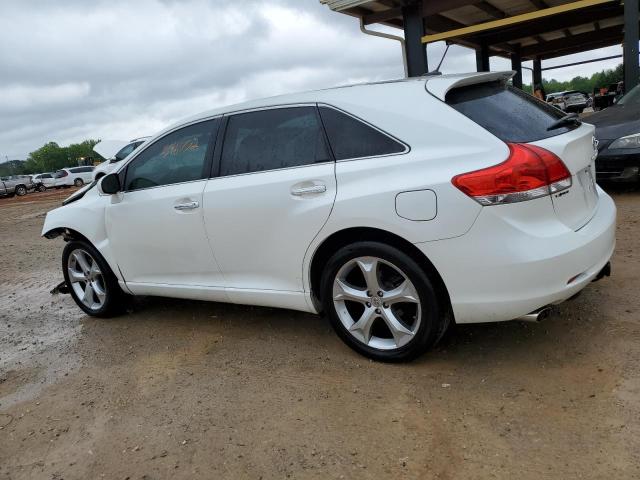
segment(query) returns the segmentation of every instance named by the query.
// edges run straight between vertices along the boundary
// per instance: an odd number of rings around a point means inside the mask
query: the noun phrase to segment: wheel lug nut
[[[372,296],[370,291],[368,290],[367,289],[366,296],[370,297]]]
[[[378,291],[377,294],[379,297],[383,297],[383,293],[382,291]]]
[[[371,303],[370,302],[366,302],[366,306],[369,307],[371,307]]]
[[[387,303],[383,303],[383,307],[385,308],[389,308],[388,304]]]
[[[381,312],[381,311],[378,307],[375,311],[376,314],[380,314]]]

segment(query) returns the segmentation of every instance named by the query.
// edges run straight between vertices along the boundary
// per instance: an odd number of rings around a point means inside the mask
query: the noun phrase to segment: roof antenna
[[[446,44],[446,48],[440,61],[436,69],[427,73],[427,75],[441,75],[440,69],[445,58],[448,52],[451,43],[447,41]]]

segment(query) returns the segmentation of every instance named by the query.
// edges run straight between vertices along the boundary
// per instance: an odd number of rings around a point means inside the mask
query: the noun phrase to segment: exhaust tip
[[[522,321],[535,323],[539,323],[549,317],[552,309],[548,306],[539,309],[534,311],[530,313],[517,318],[517,320]]]

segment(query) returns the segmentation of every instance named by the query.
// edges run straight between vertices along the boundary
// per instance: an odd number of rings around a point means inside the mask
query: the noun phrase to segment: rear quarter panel
[[[409,145],[411,150],[404,154],[339,161],[336,166],[337,196],[331,216],[309,250],[313,253],[325,238],[336,232],[351,227],[370,227],[392,232],[413,243],[438,241],[463,235],[471,228],[482,207],[452,185],[451,180],[455,175],[500,163],[507,158],[509,151],[506,145],[473,122],[425,91],[423,82],[415,82],[411,89],[402,84],[375,85],[366,90],[367,95],[350,95],[349,89],[335,91],[333,97],[324,102],[361,118]],[[427,221],[414,221],[400,217],[396,211],[395,197],[403,191],[430,189],[436,194],[437,210],[435,218]],[[312,255],[304,262],[308,266]]]

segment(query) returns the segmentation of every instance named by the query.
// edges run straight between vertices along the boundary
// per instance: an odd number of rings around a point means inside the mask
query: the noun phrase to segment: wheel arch
[[[326,238],[316,249],[312,257],[309,272],[309,278],[311,289],[311,296],[317,311],[322,311],[322,303],[320,295],[320,282],[324,266],[329,259],[338,249],[358,241],[378,241],[400,249],[404,253],[410,256],[425,272],[433,282],[438,296],[446,302],[445,307],[453,316],[449,292],[440,274],[431,261],[413,244],[404,238],[385,230],[369,227],[354,227],[335,232]]]
[[[41,235],[48,239],[53,239],[62,236],[65,241],[76,240],[83,240],[92,245],[94,244],[84,235],[76,230],[66,227],[57,227],[49,230]]]

